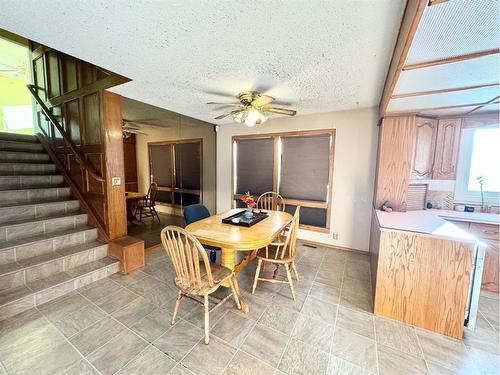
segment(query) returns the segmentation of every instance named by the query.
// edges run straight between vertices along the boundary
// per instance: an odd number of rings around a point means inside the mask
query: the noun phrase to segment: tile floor
[[[158,212],[160,219],[160,224],[157,220],[153,220],[150,218],[144,218],[142,225],[139,221],[127,222],[127,233],[131,236],[144,240],[146,249],[156,245],[160,244],[160,233],[163,228],[168,225],[174,225],[182,227],[185,227],[185,222],[183,216],[172,215]]]
[[[203,311],[196,303],[183,299],[179,318],[174,326],[169,325],[176,292],[169,263],[161,250],[148,251],[146,268],[126,276],[117,275],[89,285],[59,300],[55,300],[0,323],[0,374],[239,374],[382,374],[499,374],[499,310],[497,297],[484,295],[481,299],[478,329],[473,333],[467,332],[462,342],[390,320],[374,317],[370,312],[372,307],[368,261],[365,255],[327,249],[313,249],[299,244],[298,268],[302,278],[297,287],[297,302],[292,302],[287,285],[259,284],[254,296],[249,293],[254,267],[248,268],[238,276],[240,287],[250,307],[250,314],[244,315],[230,303],[211,314],[211,342],[208,346],[203,343]]]

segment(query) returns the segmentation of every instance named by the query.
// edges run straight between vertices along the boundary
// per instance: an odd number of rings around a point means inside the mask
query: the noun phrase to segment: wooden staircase
[[[61,296],[90,283],[111,275],[119,271],[119,261],[107,257],[108,245],[98,240],[97,229],[87,224],[87,214],[81,211],[79,201],[71,198],[70,188],[66,186],[64,180],[35,136],[0,133],[0,321]]]

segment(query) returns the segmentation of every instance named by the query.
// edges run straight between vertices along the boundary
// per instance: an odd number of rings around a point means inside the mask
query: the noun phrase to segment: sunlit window
[[[500,188],[500,128],[497,126],[484,128],[469,128],[463,129],[460,153],[459,167],[457,176],[456,197],[458,201],[475,203],[480,202],[482,198],[486,204],[498,204]],[[481,184],[482,186],[483,195],[481,199]]]
[[[29,105],[18,105],[14,106],[5,106],[1,107],[3,114],[4,129],[9,130],[15,130],[22,129],[33,128],[33,118],[32,107]]]

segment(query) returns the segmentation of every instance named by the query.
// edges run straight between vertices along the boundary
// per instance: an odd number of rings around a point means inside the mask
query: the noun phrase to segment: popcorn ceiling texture
[[[128,77],[134,80],[112,90],[122,95],[212,123],[215,116],[221,112],[206,105],[206,101],[233,101],[213,92],[221,92],[235,96],[238,92],[249,89],[258,89],[291,104],[302,114],[371,107],[378,105],[404,8],[403,0],[326,1],[268,1],[264,2],[183,0],[166,2],[138,0],[82,1],[46,0],[32,1],[2,0],[0,10],[0,27]]]

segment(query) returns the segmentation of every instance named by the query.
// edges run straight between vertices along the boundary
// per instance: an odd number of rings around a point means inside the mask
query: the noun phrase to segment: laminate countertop
[[[460,221],[487,224],[500,225],[500,215],[496,214],[480,213],[471,213],[447,210],[430,209],[428,210],[401,212],[384,212],[380,210],[376,210],[377,217],[381,230],[391,230],[406,231],[432,235],[437,237],[468,242],[479,242],[483,244],[476,236],[462,229],[450,221]]]

